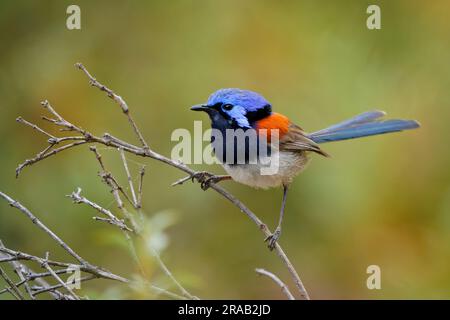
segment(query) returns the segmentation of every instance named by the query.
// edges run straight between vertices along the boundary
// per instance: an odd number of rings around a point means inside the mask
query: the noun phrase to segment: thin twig
[[[16,177],[18,177],[21,171],[27,166],[33,165],[34,163],[38,162],[65,150],[73,147],[81,145],[87,143],[87,141],[81,140],[83,141],[79,141],[68,144],[53,150],[49,152],[47,152],[52,146],[47,147],[44,151],[39,153],[33,158],[25,160],[24,162],[17,167],[16,172]]]
[[[163,294],[169,297],[170,298],[178,300],[187,300],[188,298],[179,295],[162,288],[155,286],[150,284],[149,287],[154,291],[160,294]]]
[[[90,84],[98,88],[102,91],[106,92],[107,96],[114,100],[121,108],[123,112],[127,117],[134,131],[145,150],[146,149],[149,149],[148,145],[133,119],[130,114],[128,106],[121,96],[116,95],[113,91],[97,81],[87,70],[81,63],[76,63],[75,66],[79,69],[83,71],[89,79]]]
[[[256,224],[266,237],[272,234],[266,225],[249,209],[240,201],[220,186],[216,184],[212,184],[210,188],[214,190],[223,196],[231,202],[236,206],[243,212]],[[276,242],[275,249],[277,254],[290,273],[293,280],[299,292],[303,299],[309,300],[310,298],[296,270],[285,253],[280,245]]]
[[[152,247],[152,252],[156,260],[164,272],[174,283],[180,290],[185,297],[190,299],[194,299],[197,297],[192,296],[176,279],[161,259],[158,253]],[[140,269],[142,274],[145,276],[146,274],[141,262],[137,254],[133,243],[131,238],[126,233],[125,235],[130,245],[130,249],[135,260]],[[131,178],[128,168],[124,153],[122,148],[120,148],[121,157],[128,177]],[[120,194],[116,193],[115,199],[120,210],[125,210],[122,200],[120,198]],[[101,156],[95,148],[94,149],[90,149],[95,152],[96,156],[100,163],[103,170],[105,170],[105,165],[101,161]],[[133,187],[131,184],[130,187],[133,191]],[[114,186],[119,186],[116,182]],[[141,234],[138,232],[139,236]],[[114,193],[114,187],[113,190]]]
[[[101,154],[98,152],[96,146],[90,146],[90,150],[94,153],[100,165],[102,170],[100,174],[100,175],[104,181],[105,182],[113,189],[117,189],[117,191],[120,191],[130,204],[133,205],[133,203],[129,197],[126,193],[124,189],[118,182],[112,174],[111,172],[107,171],[105,166],[103,162]]]
[[[90,264],[80,256],[60,238],[44,224],[24,206],[7,195],[0,191],[0,197],[4,198],[11,206],[16,208],[23,213],[38,227],[46,233],[64,249],[68,253],[79,262],[82,268],[89,273],[94,274],[100,277],[106,278],[123,282],[128,282],[128,280],[122,277],[113,274],[96,266]],[[17,252],[15,253],[8,252],[8,250],[0,247],[0,251],[16,257],[18,261],[20,258],[25,259],[37,261],[36,257],[29,255],[25,255]],[[62,264],[55,262],[55,265],[60,266],[69,266],[66,264]],[[39,263],[43,264],[44,260],[40,259]],[[48,261],[46,262],[50,264],[54,262]]]
[[[13,296],[19,299],[20,300],[25,300],[25,298],[22,293],[12,280],[10,279],[4,270],[0,267],[0,275],[6,282],[11,290],[12,291],[7,290],[10,292],[14,292]]]
[[[114,280],[121,282],[127,283],[130,281],[127,279],[116,275],[98,267],[88,264],[84,265],[82,264],[78,265],[76,264],[44,259],[30,254],[19,251],[12,250],[4,247],[0,247],[0,251],[10,256],[10,258],[0,259],[0,263],[14,261],[26,260],[35,262],[40,265],[47,263],[51,266],[66,268],[75,268],[81,271],[95,275],[98,277],[103,278]]]
[[[35,300],[35,298],[32,292],[28,283],[29,279],[30,279],[28,275],[26,274],[22,264],[21,264],[17,261],[11,261],[10,263],[21,280],[20,282],[23,282],[25,287],[25,289],[28,294],[32,300]]]
[[[164,163],[180,170],[189,176],[180,180],[178,180],[183,182],[195,176],[196,172],[183,163],[179,161],[168,158],[150,149],[149,149],[135,123],[132,119],[127,105],[123,99],[107,88],[90,75],[86,68],[80,64],[76,64],[76,67],[82,70],[88,77],[92,85],[107,93],[107,95],[118,103],[121,107],[123,112],[127,115],[128,119],[131,124],[143,147],[139,147],[119,139],[107,133],[101,137],[95,136],[88,132],[83,130],[80,132],[87,138],[83,141],[86,143],[98,143],[109,147],[122,148],[123,150],[138,156],[147,157]],[[265,224],[249,209],[239,200],[217,184],[212,184],[209,188],[220,194],[237,207],[252,220],[266,237],[272,234]],[[309,299],[309,296],[296,270],[279,244],[277,242],[275,249],[278,256],[288,270],[301,296],[305,299]],[[57,120],[53,119],[55,124],[65,126],[69,130],[77,131],[78,127],[76,127],[64,120],[54,112]],[[115,198],[120,204],[120,196]],[[43,159],[39,159],[30,164],[32,164]]]
[[[181,185],[185,182],[191,180],[193,180],[193,177],[191,176],[188,176],[181,178],[178,180],[172,183],[171,186],[176,186]]]
[[[42,264],[44,260],[41,258],[33,255],[18,251],[12,250],[8,248],[5,247],[1,248],[0,246],[0,252],[7,254],[10,257],[0,259],[0,263],[8,262],[13,261],[19,261],[24,260],[33,261],[39,264]],[[67,268],[72,264],[56,261],[48,260],[47,263],[53,266]]]
[[[140,169],[139,183],[138,190],[138,196],[137,207],[138,209],[142,208],[142,199],[143,185],[143,181],[145,173],[145,165],[142,165]]]
[[[99,163],[102,170],[100,173],[103,181],[110,187],[117,205],[121,211],[123,215],[133,226],[135,232],[139,232],[139,229],[132,215],[125,208],[120,196],[119,191],[126,197],[131,204],[130,200],[122,188],[117,181],[110,172],[106,172],[106,167],[103,162],[101,154],[97,150],[95,146],[91,146],[90,149],[95,154],[96,158]],[[147,274],[139,257],[136,250],[133,240],[126,230],[123,230],[124,236],[128,244],[130,251],[132,257],[139,269],[141,274],[145,278]],[[97,220],[103,220],[98,217],[93,218]],[[110,223],[110,221],[106,221]]]
[[[87,262],[82,258],[60,238],[52,231],[46,226],[35,216],[25,207],[17,201],[14,200],[7,195],[0,191],[0,197],[4,198],[10,205],[10,206],[14,207],[23,213],[38,227],[46,233],[62,247],[73,257],[79,262],[83,265],[87,265]]]
[[[90,146],[90,150],[95,154],[96,158],[100,165],[102,170],[99,174],[105,184],[109,186],[114,197],[116,201],[118,207],[121,211],[124,217],[131,223],[134,230],[138,230],[138,226],[134,220],[132,216],[126,209],[121,198],[119,193],[121,193],[130,204],[133,205],[132,200],[128,196],[123,188],[114,177],[111,172],[107,171],[105,166],[102,160],[102,157],[95,146]]]
[[[176,279],[161,259],[157,251],[152,248],[152,252],[157,262],[163,271],[174,283],[178,287],[181,292],[183,296],[189,299],[198,299],[198,298],[190,294]],[[118,188],[116,188],[120,185],[116,182],[112,183],[109,179],[114,179],[110,173],[104,180],[111,188],[118,207],[124,212],[124,215],[128,216],[128,213],[124,207],[123,203],[118,192]],[[134,259],[140,270],[142,275],[145,277],[146,273],[140,260],[138,256],[134,245],[132,240],[130,236],[125,232],[125,236],[129,244],[130,250]],[[106,168],[102,160],[101,155],[94,146],[89,149],[95,153],[97,161],[98,160],[103,171],[101,175],[105,176]],[[131,180],[131,175],[128,169],[127,162],[122,148],[118,148],[120,153],[128,179]],[[142,193],[142,182],[144,174],[144,166],[141,169],[141,181],[139,185],[139,192]],[[133,197],[135,200],[134,188],[132,184],[130,184],[130,187],[133,192]],[[140,233],[140,229],[136,228],[138,236],[142,236]],[[140,210],[139,209],[136,205],[136,209]]]
[[[151,247],[152,254],[155,258],[157,262],[162,269],[164,273],[168,276],[180,291],[182,295],[191,300],[199,300],[199,298],[189,293],[179,282],[173,275],[171,272],[162,260],[159,254],[156,249],[152,248]]]
[[[74,125],[66,120],[56,112],[47,100],[41,102],[41,105],[48,111],[56,117],[58,119],[53,119],[45,117],[45,116],[41,118],[55,124],[56,125],[63,127],[63,131],[73,131],[78,132],[84,135],[85,135],[85,131],[79,127]]]
[[[28,282],[42,278],[51,276],[53,275],[49,272],[45,272],[41,273],[26,273],[21,280],[21,281],[17,282],[16,285],[18,287],[24,285],[29,287]],[[69,269],[61,269],[59,270],[54,270],[55,273],[59,275],[60,274],[66,274],[72,271]],[[0,294],[1,294],[7,291],[7,289],[2,289],[4,290],[0,290]],[[91,276],[94,278],[99,278],[96,276]],[[21,265],[19,266],[22,268],[25,266]],[[19,262],[15,261],[13,262],[17,263]],[[32,295],[32,292],[29,294]],[[34,296],[31,297],[34,299]]]
[[[51,139],[57,139],[56,137],[47,132],[36,125],[27,121],[21,117],[16,118],[17,123],[18,122],[29,126],[41,133],[47,136]]]
[[[55,290],[66,286],[65,283],[59,283],[59,284],[51,286],[38,287],[36,286],[32,287],[32,290],[34,290],[34,295],[38,295],[46,292],[53,291]],[[90,275],[88,276],[82,277],[78,280],[81,282],[85,282],[91,280],[96,279],[96,277],[92,275]]]
[[[191,299],[198,299],[198,298],[189,293],[176,279],[164,263],[160,257],[159,253],[155,249],[151,248],[153,255],[163,271],[172,281],[178,288],[184,297]],[[123,148],[119,148],[120,155],[127,175],[128,180],[130,183],[130,188],[132,191],[133,199],[136,199],[134,188],[131,182],[131,175],[129,171],[126,159]],[[145,272],[139,259],[131,239],[126,233],[125,235],[130,244],[130,248],[134,258],[140,268],[143,275],[145,275]],[[104,173],[106,169],[104,164],[101,159],[102,159],[101,155],[94,146],[89,149],[95,153],[96,157],[99,162]],[[115,199],[120,210],[124,210],[123,202],[120,198],[120,194],[116,193]],[[141,177],[141,181],[139,185],[139,192],[141,195],[142,189],[142,182],[144,174],[144,167],[142,167],[140,175]],[[118,186],[117,181],[112,187],[113,193],[115,190],[114,186]],[[139,230],[138,233],[140,235]]]
[[[98,152],[96,146],[90,146],[89,149],[95,154],[96,158],[99,163],[101,167],[102,171],[106,171],[106,169],[103,162],[101,154]]]
[[[289,300],[295,300],[295,298],[292,294],[287,286],[274,274],[264,269],[258,268],[254,270],[258,273],[258,274],[266,276],[273,280],[281,289],[284,294],[286,295]]]
[[[75,294],[73,290],[56,274],[47,262],[48,261],[49,253],[47,252],[44,260],[43,267],[48,270],[49,273],[70,293],[75,300],[80,300],[80,299],[77,294]]]
[[[134,207],[136,208],[138,207],[137,203],[137,199],[133,184],[132,179],[128,166],[124,152],[123,148],[119,148],[119,152],[123,163],[130,189],[132,195],[133,203]]]
[[[89,200],[83,196],[81,196],[81,188],[77,188],[77,191],[72,192],[68,197],[72,199],[74,203],[79,204],[83,203],[93,208],[102,214],[106,215],[108,217],[107,221],[111,224],[115,225],[121,229],[127,231],[134,232],[134,230],[129,227],[125,224],[123,220],[121,220],[115,216],[112,212]],[[101,219],[97,218],[97,220],[100,220],[105,221],[105,219]]]
[[[14,261],[14,263],[18,264],[23,272],[26,276],[27,283],[26,281],[25,285],[30,288],[29,289],[33,298],[35,297],[34,293],[33,293],[29,282],[32,281],[36,282],[40,286],[45,288],[50,286],[46,280],[44,279],[44,275],[49,273],[36,273],[29,267],[25,265],[18,261]],[[67,299],[70,297],[62,293],[57,290],[53,290],[49,292],[51,296],[52,296],[56,299]],[[56,271],[58,275],[60,270]]]
[[[10,288],[12,287],[8,287],[4,290],[9,293],[17,300],[21,300],[21,299],[13,289]]]
[[[35,299],[34,295],[33,295],[28,283],[29,279],[29,275],[23,265],[17,261],[10,261],[9,263],[12,267],[21,280],[20,282],[15,285],[18,287],[23,283],[24,283],[26,291],[32,300],[36,300]],[[0,248],[5,248],[3,243],[0,239]],[[3,253],[0,253],[0,258],[4,256],[7,256]],[[1,295],[2,291],[0,291]]]

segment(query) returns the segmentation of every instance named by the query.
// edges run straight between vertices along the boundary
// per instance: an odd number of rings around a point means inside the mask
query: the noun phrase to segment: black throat
[[[213,106],[214,111],[208,112],[211,119],[211,128],[218,130],[219,135],[221,135],[222,139],[216,141],[216,138],[213,133],[211,137],[211,142],[213,145],[213,149],[217,157],[222,163],[226,163],[230,165],[241,163],[242,159],[246,164],[251,160],[249,140],[241,141],[235,138],[230,141],[227,138],[227,130],[235,130],[240,129],[244,131],[253,130],[257,138],[257,156],[259,157],[260,152],[259,147],[259,139],[255,131],[256,127],[257,121],[265,118],[271,115],[272,109],[269,104],[255,111],[247,112],[246,116],[250,124],[251,128],[241,128],[235,120],[230,118],[226,113],[222,112],[219,106]],[[227,149],[230,150],[229,148],[234,149],[233,155],[231,157],[227,157]],[[265,150],[264,155],[270,155],[270,147],[268,146],[264,148]],[[218,145],[218,141],[222,141],[222,143]],[[237,156],[241,153],[241,157]]]
[[[263,119],[271,115],[272,111],[272,108],[270,104],[268,104],[261,108],[255,111],[247,112],[247,114],[246,115],[249,122],[252,127],[255,128],[255,125],[256,121]]]

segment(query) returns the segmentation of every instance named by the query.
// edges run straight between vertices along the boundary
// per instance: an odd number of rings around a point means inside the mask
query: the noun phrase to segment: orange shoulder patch
[[[277,113],[272,113],[271,115],[265,118],[258,121],[256,128],[258,131],[263,130],[261,133],[267,136],[268,143],[270,142],[272,133],[271,130],[278,130],[278,135],[280,140],[288,131],[290,123],[289,119],[285,116],[281,114]]]

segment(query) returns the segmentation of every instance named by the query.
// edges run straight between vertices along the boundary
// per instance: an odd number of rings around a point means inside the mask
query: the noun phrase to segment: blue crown
[[[257,93],[252,91],[239,89],[235,88],[228,88],[226,89],[221,89],[211,94],[208,100],[207,104],[212,106],[218,103],[226,104],[230,104],[234,106],[240,106],[244,108],[247,112],[253,112],[265,107],[270,104],[264,97]]]

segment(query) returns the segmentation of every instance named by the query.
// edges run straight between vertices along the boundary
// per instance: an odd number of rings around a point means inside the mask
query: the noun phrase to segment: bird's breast
[[[293,178],[304,169],[308,162],[308,158],[306,152],[296,152],[278,151],[267,159],[260,159],[263,160],[255,164],[223,164],[223,167],[232,178],[234,180],[238,182],[252,187],[265,189],[290,184]]]

